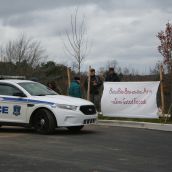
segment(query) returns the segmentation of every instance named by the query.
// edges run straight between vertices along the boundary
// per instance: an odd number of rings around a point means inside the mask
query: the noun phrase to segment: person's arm
[[[108,75],[106,75],[105,80],[106,81],[110,80],[108,79]]]
[[[102,82],[99,76],[96,76],[97,87],[100,87],[102,84]]]

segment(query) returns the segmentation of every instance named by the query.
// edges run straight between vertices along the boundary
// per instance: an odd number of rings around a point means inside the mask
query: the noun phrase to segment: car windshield
[[[44,85],[36,82],[23,82],[18,84],[25,89],[28,93],[34,96],[38,96],[53,95],[57,95],[57,93]]]

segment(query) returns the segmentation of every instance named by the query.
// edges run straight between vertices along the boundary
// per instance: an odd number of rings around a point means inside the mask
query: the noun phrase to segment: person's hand
[[[93,81],[93,86],[97,86],[97,82],[95,81]]]

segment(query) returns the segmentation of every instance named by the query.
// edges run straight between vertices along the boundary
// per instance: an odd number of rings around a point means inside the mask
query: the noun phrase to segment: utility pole
[[[164,116],[164,96],[163,83],[163,66],[161,63],[160,70],[160,83],[161,97],[161,104],[162,108],[161,106],[162,112],[163,118]]]
[[[90,100],[90,76],[91,78],[90,74],[91,66],[89,66],[88,77],[88,85],[87,89],[88,87],[87,92],[87,100]]]

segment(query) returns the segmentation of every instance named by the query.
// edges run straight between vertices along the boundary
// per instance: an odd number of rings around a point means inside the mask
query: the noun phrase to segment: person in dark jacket
[[[114,68],[110,67],[112,68],[109,68],[109,71],[105,79],[106,82],[119,82],[120,80],[119,76],[116,74]]]
[[[80,77],[76,76],[75,78],[74,76],[74,80],[71,82],[68,92],[69,96],[81,98],[82,97],[80,83]]]
[[[97,110],[100,111],[100,90],[102,83],[102,82],[99,76],[95,75],[95,69],[92,68],[90,71],[90,101],[94,103],[96,107]],[[85,83],[86,89],[88,86],[88,78]]]

